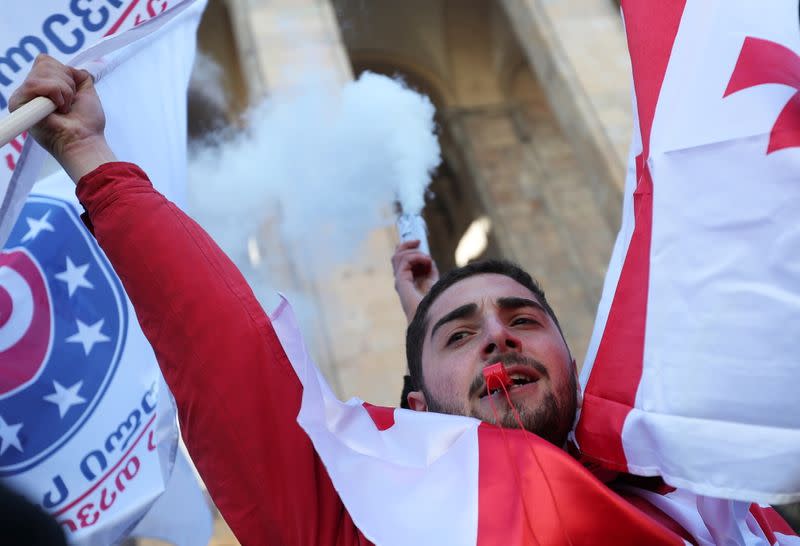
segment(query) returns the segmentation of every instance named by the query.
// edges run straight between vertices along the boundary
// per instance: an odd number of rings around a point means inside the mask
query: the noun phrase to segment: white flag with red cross
[[[800,176],[800,29],[797,0],[754,2],[747,0],[631,0],[621,2],[633,68],[635,128],[625,191],[622,227],[614,249],[583,374],[585,397],[576,436],[583,454],[611,468],[642,475],[661,475],[669,484],[714,497],[782,503],[800,500]]]

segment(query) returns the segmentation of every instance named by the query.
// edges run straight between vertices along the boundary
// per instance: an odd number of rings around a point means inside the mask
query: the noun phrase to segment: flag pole
[[[46,97],[41,96],[33,99],[10,114],[0,121],[0,147],[4,146],[19,135],[43,119],[48,115],[56,110],[56,106],[54,102]]]

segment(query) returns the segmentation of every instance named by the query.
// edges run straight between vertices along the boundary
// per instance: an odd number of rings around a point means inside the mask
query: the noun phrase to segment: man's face
[[[424,391],[409,394],[409,404],[412,409],[471,416],[507,427],[519,427],[502,388],[489,396],[481,370],[497,362],[503,363],[515,384],[507,388],[510,399],[520,416],[524,428],[561,447],[573,423],[578,399],[575,367],[559,329],[531,291],[509,277],[499,274],[478,274],[457,282],[440,295],[429,310],[422,355]]]

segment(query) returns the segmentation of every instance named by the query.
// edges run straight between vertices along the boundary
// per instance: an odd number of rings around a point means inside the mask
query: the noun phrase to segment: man
[[[418,242],[409,242],[399,246],[393,260],[398,294],[410,320],[406,345],[411,391],[406,394],[408,407],[415,410],[470,416],[514,429],[518,417],[526,429],[558,446],[564,446],[573,424],[580,395],[577,385],[577,368],[568,348],[557,319],[542,290],[528,274],[512,263],[500,261],[484,261],[453,270],[434,283],[430,283],[437,271],[431,259],[415,249]],[[514,383],[508,393],[517,415],[496,384],[490,396],[481,370],[497,362],[503,363]],[[416,301],[429,284],[433,288]]]
[[[430,256],[419,249],[421,243],[415,239],[398,243],[391,260],[395,282],[395,289],[399,297],[401,307],[410,325],[420,302],[430,289],[439,279],[439,274],[437,266]],[[410,409],[408,401],[408,394],[416,388],[410,374],[405,374],[403,380],[403,388],[401,394],[399,406],[404,409]]]
[[[335,488],[321,458],[297,420],[303,389],[269,320],[238,271],[201,228],[153,189],[144,173],[134,165],[118,162],[103,137],[104,115],[89,76],[40,55],[24,84],[9,100],[12,111],[39,94],[52,98],[60,109],[30,131],[77,182],[77,195],[87,211],[87,222],[123,282],[178,405],[184,440],[218,507],[242,544],[370,544]],[[615,494],[562,450],[578,401],[574,364],[553,313],[541,292],[526,273],[504,262],[493,262],[450,272],[421,302],[409,329],[408,350],[415,390],[407,398],[413,409],[471,415],[502,426],[483,426],[482,468],[486,467],[488,494],[481,497],[478,544],[684,544],[684,540],[699,543],[683,526],[637,494],[622,488]],[[488,394],[483,368],[500,361],[515,383],[509,390],[510,405],[499,393]],[[748,521],[756,543],[772,543],[763,524]],[[536,434],[513,429],[517,415],[525,427]],[[353,471],[350,480],[362,478]]]

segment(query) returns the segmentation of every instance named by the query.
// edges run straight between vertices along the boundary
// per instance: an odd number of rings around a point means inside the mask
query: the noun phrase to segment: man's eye
[[[538,321],[532,318],[528,317],[517,317],[511,321],[511,325],[513,326],[527,324],[539,324]]]
[[[450,345],[457,342],[466,337],[467,337],[468,333],[469,332],[464,331],[460,331],[452,334],[448,339],[446,343],[446,345]]]

